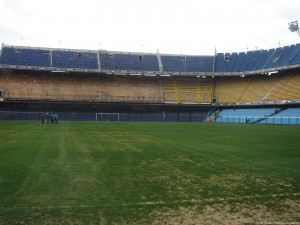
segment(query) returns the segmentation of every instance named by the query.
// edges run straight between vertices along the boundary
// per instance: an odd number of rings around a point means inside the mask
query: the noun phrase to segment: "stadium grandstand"
[[[300,42],[298,44],[271,49],[228,53],[216,53],[212,55],[192,55],[155,53],[135,52],[122,52],[102,50],[93,50],[50,48],[2,45],[0,56],[0,119],[39,119],[42,113],[48,111],[59,112],[62,119],[95,120],[95,113],[120,113],[120,120],[141,121],[206,121],[219,122],[300,124],[300,116],[298,108],[300,108]],[[238,114],[239,110],[248,110],[242,111],[242,115]],[[295,119],[288,119],[290,115]]]

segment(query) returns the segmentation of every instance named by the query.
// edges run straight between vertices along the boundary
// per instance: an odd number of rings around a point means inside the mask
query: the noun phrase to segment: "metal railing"
[[[246,123],[253,124],[271,124],[290,125],[300,125],[300,116],[281,116],[283,117],[277,116],[268,116],[270,117],[262,116],[263,117],[257,116],[219,116],[212,122],[221,123],[241,123],[248,124]]]
[[[53,93],[41,95],[42,94],[22,93],[5,93],[4,91],[4,96],[2,97],[6,100],[28,100],[51,101],[65,101],[80,102],[84,101],[89,102],[122,102],[145,103],[159,103],[163,102],[163,98],[156,96],[155,97],[151,96],[113,96],[109,95],[89,94],[59,94]]]

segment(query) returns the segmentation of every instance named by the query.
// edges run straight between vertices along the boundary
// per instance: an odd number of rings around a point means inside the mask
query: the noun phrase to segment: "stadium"
[[[0,56],[0,123],[1,127],[0,204],[0,224],[300,224],[299,130],[300,118],[300,43],[294,45],[243,52],[219,53],[212,55],[192,55],[120,51],[72,49],[2,45]],[[45,125],[41,123],[42,117],[46,112],[59,114],[58,125]]]
[[[217,53],[213,55],[174,55],[158,53],[154,54],[141,52],[115,52],[104,50],[94,51],[90,50],[60,49],[2,45],[0,57],[1,75],[1,119],[40,119],[42,111],[58,111],[62,119],[89,120],[95,120],[98,112],[98,120],[145,121],[195,121],[236,122],[243,123],[247,121],[253,123],[300,124],[299,114],[300,92],[299,84],[300,44],[265,50],[260,50],[236,53]]]

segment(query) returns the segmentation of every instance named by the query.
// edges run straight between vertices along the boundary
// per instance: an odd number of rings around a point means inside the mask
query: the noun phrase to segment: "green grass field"
[[[96,122],[61,121],[59,125],[43,125],[38,121],[0,121],[0,224],[246,224],[267,224],[278,222],[300,222],[300,126],[294,126],[188,123]]]

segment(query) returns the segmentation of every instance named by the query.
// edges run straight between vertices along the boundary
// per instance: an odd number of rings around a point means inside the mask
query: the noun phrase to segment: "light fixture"
[[[298,23],[298,21],[294,21],[287,24],[289,25],[289,30],[292,32],[297,32],[300,37],[300,35]]]

